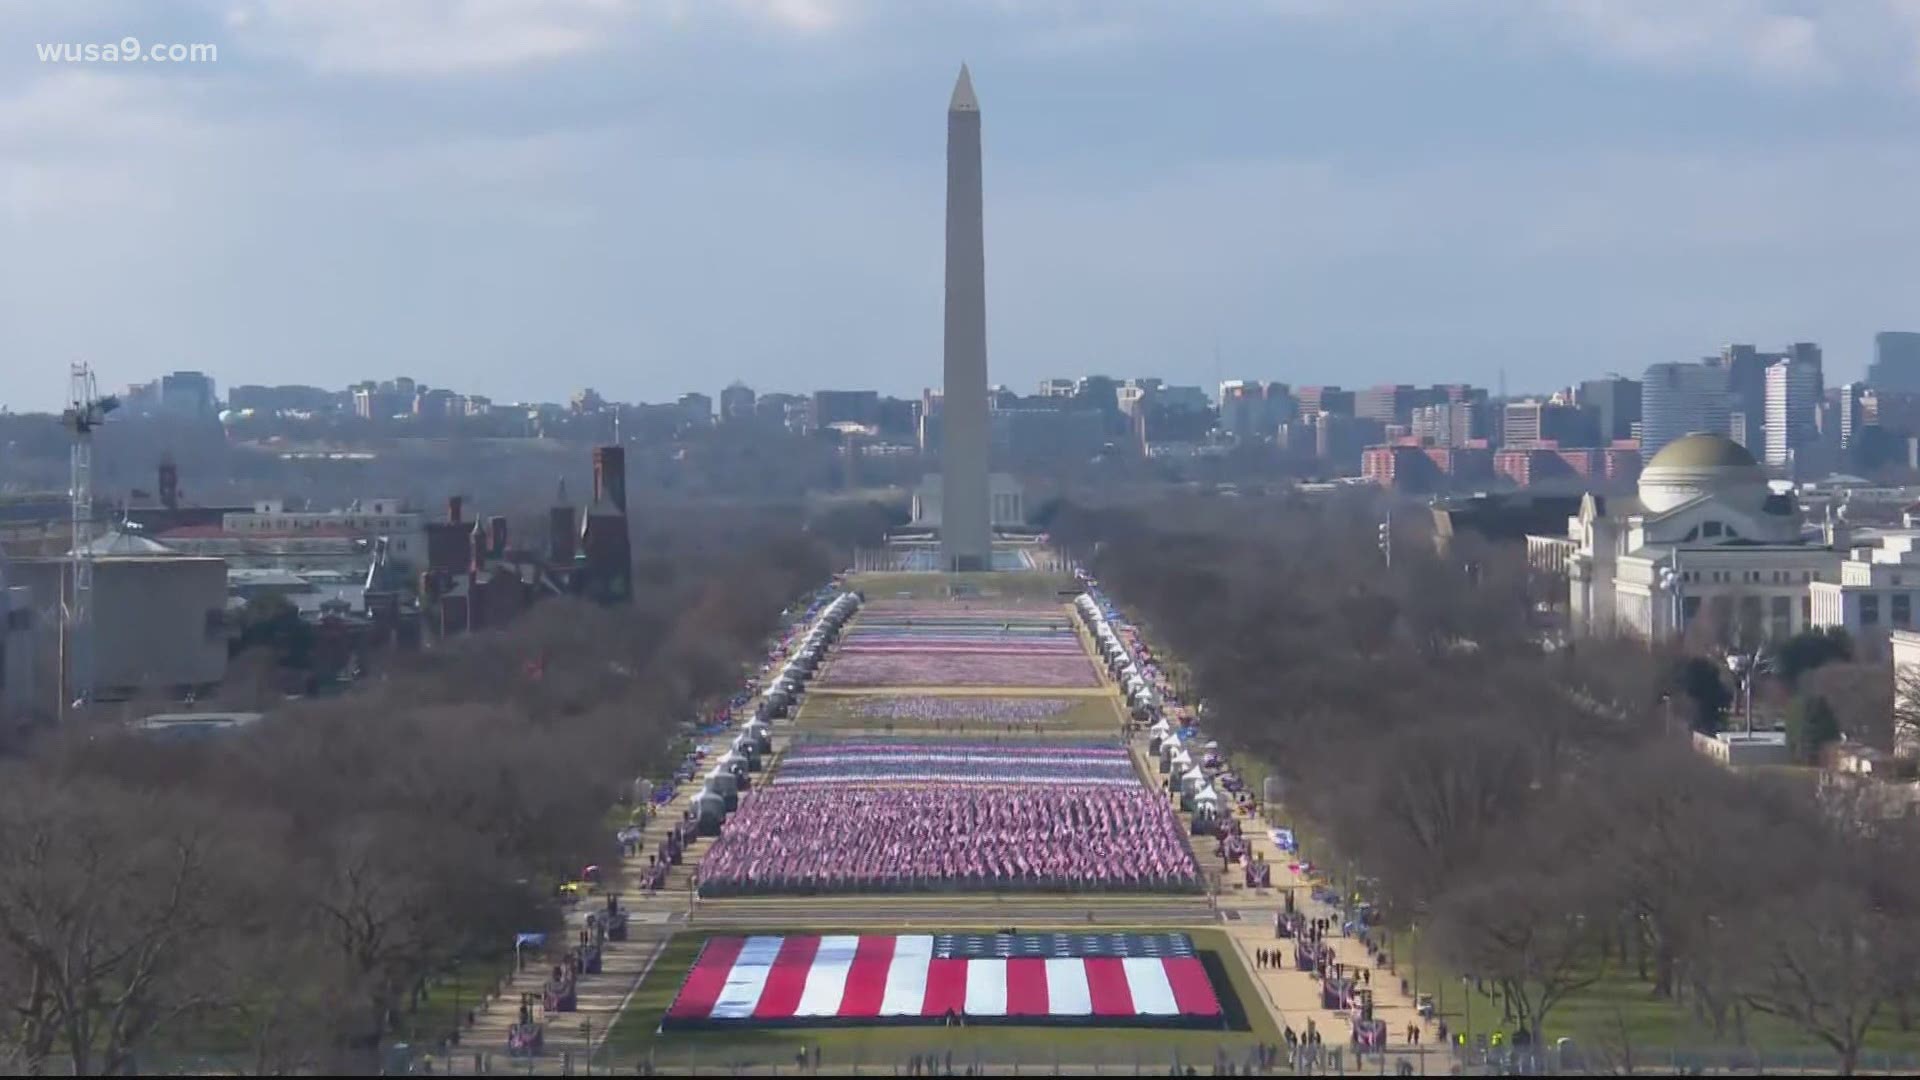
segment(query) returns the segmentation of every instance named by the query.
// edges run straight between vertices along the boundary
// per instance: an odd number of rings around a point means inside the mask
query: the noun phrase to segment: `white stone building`
[[[1903,531],[1884,533],[1879,546],[1855,546],[1841,563],[1837,580],[1817,582],[1810,587],[1814,627],[1842,627],[1850,633],[1865,656],[1886,657],[1889,632],[1914,629],[1916,604],[1920,604],[1920,533]]]
[[[1665,637],[1707,618],[1706,631],[1724,640],[1780,639],[1813,625],[1812,584],[1839,581],[1845,539],[1830,535],[1807,537],[1794,496],[1770,490],[1765,473],[1749,452],[1722,434],[1692,433],[1670,443],[1650,460],[1641,474],[1637,500],[1614,500],[1612,506],[1590,494],[1569,522],[1568,537],[1529,537],[1529,550],[1543,571],[1563,568],[1569,584],[1568,612],[1572,630],[1582,634],[1630,633],[1642,637]]]

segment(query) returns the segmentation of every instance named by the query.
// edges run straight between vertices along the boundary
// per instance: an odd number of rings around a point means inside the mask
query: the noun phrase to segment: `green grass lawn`
[[[1764,1052],[1824,1052],[1824,1046],[1785,1020],[1762,1014],[1747,1015],[1744,1041],[1736,1029],[1716,1034],[1707,1020],[1696,1018],[1692,1004],[1654,997],[1650,982],[1640,979],[1634,966],[1617,960],[1603,977],[1560,1001],[1548,1015],[1548,1040],[1571,1036],[1580,1044],[1616,1052],[1625,1044],[1635,1049],[1732,1049],[1744,1047]],[[1420,962],[1418,991],[1436,995],[1436,1002],[1453,1031],[1483,1036],[1497,1028],[1512,1033],[1495,996],[1472,991],[1456,974],[1444,974],[1430,951]],[[1311,822],[1290,817],[1282,808],[1268,807],[1270,823],[1291,825],[1301,844],[1302,853],[1316,862],[1323,877],[1337,885],[1344,884],[1350,869],[1334,844]],[[1890,1007],[1867,1045],[1875,1053],[1920,1054],[1920,1023],[1913,1031],[1901,1032]],[[1392,933],[1399,975],[1413,982],[1415,970],[1405,928],[1395,928]],[[1256,785],[1263,772],[1258,762],[1236,760],[1244,778]]]
[[[1764,1052],[1825,1051],[1825,1046],[1785,1021],[1763,1014],[1748,1014],[1744,1044],[1737,1030],[1715,1033],[1708,1021],[1696,1018],[1690,1005],[1653,997],[1650,984],[1639,979],[1635,969],[1613,970],[1555,1006],[1548,1018],[1549,1040],[1570,1036],[1582,1045],[1617,1052],[1625,1045],[1633,1050],[1735,1048],[1742,1046]],[[1466,1033],[1471,1010],[1471,1033],[1478,1037],[1498,1028],[1511,1033],[1496,996],[1475,991],[1456,977],[1448,976],[1442,991],[1432,968],[1422,970],[1422,991],[1444,995],[1439,1004],[1454,1030]],[[1901,1033],[1890,1010],[1869,1039],[1868,1048],[1879,1053],[1920,1054],[1920,1027]],[[1403,966],[1402,974],[1410,975],[1411,969]]]
[[[1039,722],[1037,734],[1032,723],[1016,723],[1010,733],[1001,725],[987,721],[962,723],[891,719],[862,715],[861,703],[879,697],[924,697],[928,695],[908,692],[881,694],[834,694],[829,689],[810,693],[794,720],[797,729],[855,731],[872,734],[892,732],[903,734],[986,735],[1017,734],[1024,736],[1111,734],[1118,730],[1122,717],[1116,700],[1109,694],[1066,694],[1050,692],[990,690],[974,695],[932,695],[960,699],[966,696],[997,697],[1061,698],[1073,702],[1062,712]]]
[[[889,1065],[916,1054],[952,1052],[956,1064],[978,1060],[1029,1064],[1124,1065],[1137,1061],[1163,1068],[1177,1053],[1182,1061],[1210,1068],[1216,1048],[1242,1053],[1255,1042],[1281,1043],[1260,992],[1221,930],[1188,931],[1214,978],[1231,1030],[1213,1030],[995,1025],[948,1028],[937,1026],[883,1026],[848,1028],[752,1029],[661,1033],[657,1029],[708,934],[688,931],[674,937],[613,1028],[605,1048],[614,1064],[652,1057],[660,1069],[679,1069],[694,1061],[713,1068],[727,1062],[789,1062],[800,1047],[821,1047],[823,1069]],[[809,928],[791,933],[858,933],[854,931]]]
[[[1067,602],[1060,592],[1073,587],[1073,579],[1065,575],[1026,571],[992,571],[968,573],[909,572],[870,572],[850,575],[846,587],[861,592],[869,601],[897,599],[903,592],[913,599],[949,599],[956,591],[981,597],[1033,599]]]

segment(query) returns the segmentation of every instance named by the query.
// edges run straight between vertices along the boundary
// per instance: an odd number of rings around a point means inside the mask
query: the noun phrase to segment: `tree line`
[[[619,854],[605,822],[636,776],[669,772],[685,720],[738,687],[785,607],[828,578],[833,552],[790,514],[740,509],[663,517],[636,536],[637,602],[611,610],[564,598],[542,603],[513,625],[428,651],[342,697],[291,703],[251,727],[216,739],[159,743],[108,727],[60,732],[0,768],[0,995],[9,1017],[0,1030],[0,1055],[14,1072],[124,1073],[146,1060],[211,1054],[244,1072],[371,1071],[396,1023],[432,976],[459,962],[499,956],[517,933],[557,928],[554,885]]]
[[[1396,514],[1391,569],[1379,549],[1380,503],[1358,496],[1324,501],[1171,499],[1119,508],[1061,507],[1052,530],[1177,660],[1206,702],[1208,733],[1277,770],[1288,812],[1313,825],[1352,866],[1390,927],[1416,927],[1427,960],[1497,987],[1515,1030],[1546,1038],[1564,1001],[1607,975],[1639,978],[1648,995],[1675,1003],[1714,1041],[1745,1044],[1757,1023],[1781,1024],[1830,1049],[1847,1072],[1882,1025],[1908,1026],[1920,945],[1920,867],[1911,856],[1915,827],[1814,800],[1803,782],[1728,771],[1688,749],[1686,659],[1628,640],[1587,640],[1551,649],[1535,626],[1537,592],[1521,553],[1461,536],[1442,548],[1422,522]]]

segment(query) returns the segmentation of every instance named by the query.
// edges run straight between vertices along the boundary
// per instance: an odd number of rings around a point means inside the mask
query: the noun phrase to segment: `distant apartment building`
[[[1076,396],[1078,389],[1078,380],[1067,378],[1051,378],[1041,380],[1038,390],[1038,396],[1052,398],[1056,397],[1067,398]]]
[[[705,427],[713,424],[713,399],[704,393],[689,392],[680,396],[677,402],[685,417],[688,424],[695,427]]]
[[[400,564],[425,565],[425,515],[405,509],[401,500],[393,498],[358,499],[344,509],[323,511],[289,510],[284,499],[257,500],[252,510],[224,513],[218,533],[202,530],[189,536],[165,537],[171,545],[200,554],[218,554],[232,559],[236,552],[188,542],[194,540],[323,537],[347,537],[370,541],[379,537],[389,538],[389,556]],[[364,569],[364,554],[358,564]]]
[[[1822,369],[1816,354],[1783,359],[1766,368],[1766,464],[1775,471],[1790,475],[1800,470],[1803,456],[1820,441],[1819,412],[1823,398]]]
[[[1668,444],[1692,432],[1728,433],[1732,405],[1726,367],[1721,364],[1662,362],[1648,366],[1642,380],[1642,428],[1641,449],[1644,457],[1650,459]]]
[[[269,414],[292,413],[325,414],[341,408],[346,395],[311,386],[295,385],[270,386],[244,385],[231,387],[228,394],[228,407],[233,410]]]
[[[991,447],[1019,464],[1076,459],[1085,460],[1099,453],[1108,439],[1105,416],[1096,410],[1070,407],[1073,396],[1029,399],[1008,408],[996,408],[988,414]],[[1060,403],[1052,407],[1040,407],[1039,401]],[[937,446],[937,433],[934,442],[922,446]]]
[[[1292,418],[1293,400],[1285,383],[1252,380],[1231,380],[1219,384],[1219,426],[1222,433],[1238,442],[1261,441],[1274,437],[1279,425]]]
[[[1506,448],[1525,449],[1544,444],[1559,446],[1592,446],[1599,442],[1596,418],[1582,409],[1561,402],[1530,399],[1525,401],[1509,402],[1504,409],[1502,444]]]
[[[1484,407],[1468,401],[1422,406],[1413,410],[1409,423],[1410,435],[1422,444],[1440,447],[1462,447],[1473,441],[1486,439]]]
[[[412,409],[415,416],[425,420],[447,420],[463,414],[464,407],[458,395],[449,389],[421,387],[417,390]]]
[[[818,390],[813,395],[811,425],[814,429],[825,428],[838,423],[849,423],[871,426],[878,421],[879,393],[873,390]]]
[[[1376,421],[1384,425],[1409,423],[1413,409],[1423,403],[1416,388],[1409,384],[1376,386],[1356,391],[1354,397],[1354,415],[1358,418]]]
[[[738,423],[754,419],[756,395],[755,390],[737,381],[722,390],[719,400],[720,420],[724,423]]]
[[[162,377],[160,381],[160,408],[168,414],[195,419],[211,418],[218,412],[218,404],[214,380],[200,371],[177,371]]]
[[[412,380],[406,380],[407,388],[403,393],[394,382],[376,383],[371,381],[355,385],[350,391],[353,411],[357,417],[368,420],[389,420],[400,416],[411,415],[413,408]]]
[[[1433,460],[1418,446],[1385,444],[1365,447],[1361,457],[1361,476],[1369,482],[1382,487],[1414,493],[1425,493],[1438,490],[1441,485],[1441,475]]]
[[[1874,389],[1899,392],[1920,393],[1920,332],[1886,331],[1875,335],[1874,357],[1868,368],[1866,383]]]
[[[1634,437],[1633,426],[1642,420],[1642,391],[1640,381],[1616,376],[1609,376],[1602,379],[1584,381],[1578,387],[1575,404],[1593,415],[1599,441],[1605,444]]]
[[[775,427],[783,427],[792,432],[804,432],[811,429],[811,419],[814,409],[813,399],[805,396],[785,393],[767,393],[759,396],[755,403],[755,415],[762,422]]]
[[[1355,415],[1355,393],[1336,386],[1317,385],[1299,387],[1294,394],[1298,415],[1305,417],[1323,413],[1351,417]]]

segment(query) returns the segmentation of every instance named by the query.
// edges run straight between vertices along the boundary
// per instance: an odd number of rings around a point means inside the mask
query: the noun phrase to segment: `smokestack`
[[[501,559],[505,555],[508,543],[508,519],[503,516],[495,515],[488,519],[492,557]]]
[[[454,524],[459,524],[462,520],[462,512],[463,498],[457,494],[448,497],[447,503],[448,521]]]
[[[611,503],[624,515],[627,509],[626,484],[624,461],[624,448],[617,446],[600,446],[593,450],[594,490],[596,503]]]

